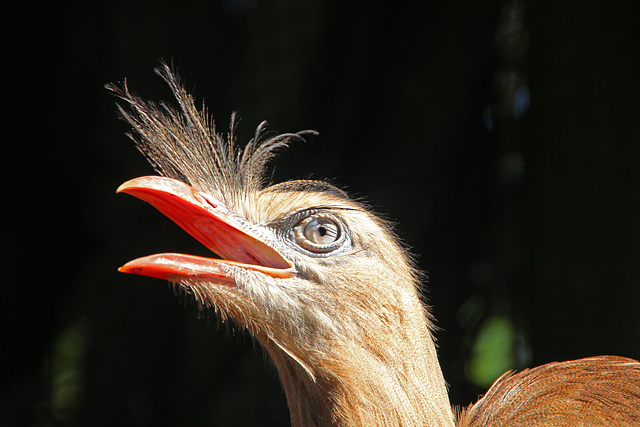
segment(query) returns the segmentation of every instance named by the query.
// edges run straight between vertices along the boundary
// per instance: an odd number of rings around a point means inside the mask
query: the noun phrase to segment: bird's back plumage
[[[640,426],[640,363],[631,359],[613,356],[601,356],[563,362],[550,363],[516,373],[508,373],[499,378],[484,396],[478,402],[464,410],[460,417],[457,425],[461,427],[500,426],[506,427],[529,426],[566,426],[623,427]]]

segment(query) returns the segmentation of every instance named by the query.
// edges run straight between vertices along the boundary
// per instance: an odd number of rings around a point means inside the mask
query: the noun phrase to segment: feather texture
[[[571,426],[630,427],[640,425],[640,363],[631,359],[613,356],[601,356],[563,362],[550,363],[516,373],[506,373],[495,382],[484,397],[463,412],[458,421],[458,427],[489,426],[515,427],[520,426]]]
[[[266,122],[262,122],[257,128],[254,136],[243,149],[237,147],[235,134],[236,114],[232,114],[228,134],[224,135],[217,132],[215,122],[204,106],[197,108],[193,97],[184,88],[178,76],[166,63],[154,70],[169,86],[179,105],[179,110],[164,103],[157,104],[145,101],[130,91],[126,79],[121,87],[109,83],[105,87],[128,104],[129,110],[118,105],[119,115],[131,125],[137,134],[128,134],[159,174],[186,182],[199,191],[206,192],[225,204],[230,209],[244,215],[252,210],[248,208],[265,182],[265,167],[278,149],[285,148],[292,139],[301,139],[305,135],[317,133],[313,131],[280,134],[269,138],[265,136]]]

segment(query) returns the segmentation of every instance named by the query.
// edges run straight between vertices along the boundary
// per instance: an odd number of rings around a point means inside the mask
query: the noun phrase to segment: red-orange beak
[[[127,263],[118,269],[122,272],[143,275],[178,282],[184,279],[232,284],[236,282],[229,274],[230,266],[253,270],[278,278],[292,277],[293,273],[293,265],[275,249],[253,234],[242,220],[232,215],[226,207],[218,201],[182,182],[174,179],[156,176],[148,176],[130,180],[121,185],[116,191],[132,195],[151,204],[196,239],[218,255],[227,259],[218,259],[171,253],[158,254],[136,259]]]

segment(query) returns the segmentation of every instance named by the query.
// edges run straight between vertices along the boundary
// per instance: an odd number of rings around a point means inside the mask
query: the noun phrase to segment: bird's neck
[[[454,426],[454,418],[449,401],[445,382],[438,361],[434,342],[427,327],[427,320],[420,304],[420,315],[404,317],[400,323],[392,327],[393,332],[383,337],[378,335],[369,340],[365,337],[351,342],[339,342],[313,354],[296,358],[272,343],[265,345],[277,367],[286,393],[293,426],[357,425],[378,426],[385,425],[420,426]],[[301,367],[300,359],[307,367]]]

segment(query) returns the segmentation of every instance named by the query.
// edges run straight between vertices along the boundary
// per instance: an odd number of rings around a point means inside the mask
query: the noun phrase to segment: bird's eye
[[[320,215],[310,215],[299,221],[291,230],[293,239],[298,246],[314,254],[326,254],[340,248],[345,242],[347,236],[343,230],[343,226],[338,220],[328,216]]]
[[[315,218],[306,224],[303,230],[304,237],[314,244],[323,245],[330,244],[336,241],[340,236],[340,230],[338,225],[332,220],[328,218]]]

